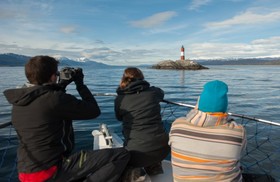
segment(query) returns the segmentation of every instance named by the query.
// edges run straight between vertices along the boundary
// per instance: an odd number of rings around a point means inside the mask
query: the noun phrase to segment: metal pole
[[[8,126],[12,125],[11,121],[8,122],[0,124],[0,129],[3,128],[7,127]]]
[[[237,114],[231,113],[229,112],[228,114],[232,116],[241,118],[253,120],[268,124],[274,125],[276,126],[280,126],[280,123],[276,122],[274,122],[262,119],[257,118],[244,115]],[[180,106],[186,106],[184,107],[194,108],[195,106],[187,104],[176,102],[169,101],[167,100],[163,100],[163,102],[172,104]]]

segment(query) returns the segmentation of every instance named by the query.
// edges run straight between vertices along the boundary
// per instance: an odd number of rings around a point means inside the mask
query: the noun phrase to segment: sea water
[[[280,122],[280,66],[233,66],[230,65],[226,66],[209,66],[209,69],[195,71],[179,70],[157,70],[146,67],[140,67],[147,81],[153,86],[160,87],[165,93],[164,99],[169,101],[188,104],[195,105],[198,97],[205,83],[212,80],[221,80],[228,84],[229,89],[228,94],[228,98],[229,102],[228,111],[232,113],[246,115],[276,122]],[[84,82],[94,94],[102,94],[107,93],[114,94],[122,76],[125,67],[111,67],[105,68],[83,67],[84,76]],[[0,83],[0,124],[10,121],[11,117],[11,106],[4,97],[3,91],[10,88],[14,88],[23,85],[26,81],[24,73],[24,67],[0,67],[1,78]],[[75,122],[75,128],[77,132],[88,133],[86,137],[90,136],[91,130],[97,128],[101,122],[105,123],[118,132],[120,131],[120,123],[115,119],[113,107],[114,103],[114,96],[98,96],[96,97],[102,113],[100,117],[94,120]],[[73,83],[67,87],[67,92],[79,97]],[[81,137],[80,143],[85,143],[84,137],[78,134],[77,137]],[[179,110],[179,115],[185,115],[184,110]]]

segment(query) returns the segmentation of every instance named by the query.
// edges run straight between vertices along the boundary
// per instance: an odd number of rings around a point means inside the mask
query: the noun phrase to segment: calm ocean
[[[271,121],[276,122],[280,122],[280,66],[251,66],[207,66],[211,69],[205,70],[194,71],[160,70],[156,70],[144,67],[140,68],[143,72],[146,80],[152,85],[162,88],[165,92],[165,99],[169,101],[177,102],[194,105],[205,83],[209,81],[218,79],[227,83],[229,87],[229,112],[237,114],[242,114]],[[100,122],[106,123],[116,132],[121,132],[120,123],[115,120],[114,115],[113,106],[114,96],[96,96],[97,100],[101,108],[102,113],[100,117],[94,120],[88,121],[80,121],[75,123],[75,127],[77,140],[76,141],[78,148],[87,147],[92,146],[92,141],[91,130],[98,128]],[[114,93],[119,83],[123,71],[125,67],[110,67],[105,69],[83,68],[85,77],[84,81],[93,93]],[[3,95],[3,90],[22,85],[26,80],[23,67],[0,67],[1,76],[0,83],[0,124],[11,120],[11,106],[6,100]],[[73,83],[68,88],[68,92],[78,96]],[[176,116],[182,116],[186,114],[186,109],[177,110]],[[0,130],[0,137],[7,134]]]
[[[147,81],[153,85],[162,88],[165,92],[165,99],[176,102],[180,102],[188,104],[195,105],[197,98],[206,82],[217,79],[226,82],[229,87],[229,112],[248,115],[276,122],[279,122],[280,112],[280,66],[209,66],[209,70],[189,71],[163,70],[157,70],[146,68],[141,68]],[[85,76],[85,82],[93,93],[114,93],[119,83],[123,71],[125,67],[111,67],[105,69],[83,68]],[[11,107],[4,97],[2,92],[6,89],[22,85],[26,80],[23,67],[0,67],[1,76],[0,83],[0,123],[10,120]],[[114,97],[96,97],[102,107],[102,116],[113,112],[112,107]],[[77,95],[72,83],[68,88],[68,92]]]

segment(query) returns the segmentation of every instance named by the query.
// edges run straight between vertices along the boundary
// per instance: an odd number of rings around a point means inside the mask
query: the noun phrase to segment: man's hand
[[[58,85],[64,89],[66,89],[67,85],[68,85],[74,80],[59,80]]]
[[[76,86],[81,85],[82,85],[85,83],[83,82],[84,76],[82,68],[77,68],[74,76],[73,77],[74,83],[75,81]]]

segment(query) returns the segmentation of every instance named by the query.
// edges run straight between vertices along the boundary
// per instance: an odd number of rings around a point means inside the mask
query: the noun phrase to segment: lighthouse
[[[184,46],[182,44],[181,51],[181,56],[180,60],[185,60]]]

